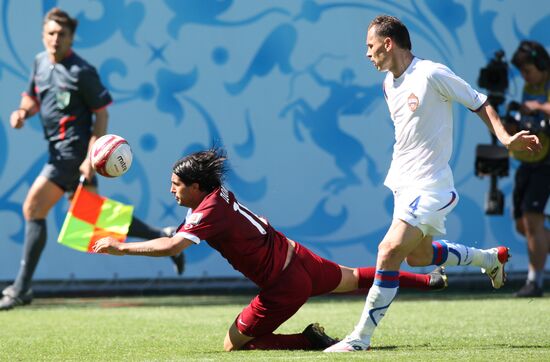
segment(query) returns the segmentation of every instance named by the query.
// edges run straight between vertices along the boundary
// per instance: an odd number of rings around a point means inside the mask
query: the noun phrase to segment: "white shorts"
[[[394,211],[393,218],[402,220],[413,226],[418,228],[423,232],[424,236],[429,235],[442,235],[446,233],[445,223],[446,217],[454,208],[457,204],[459,199],[458,194],[455,189],[437,190],[426,190],[407,188],[394,191]]]

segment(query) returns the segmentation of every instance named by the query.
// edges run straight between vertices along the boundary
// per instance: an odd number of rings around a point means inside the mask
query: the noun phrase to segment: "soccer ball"
[[[97,139],[93,145],[90,155],[90,158],[92,166],[100,175],[111,178],[120,176],[127,172],[132,164],[133,156],[131,148],[127,141],[123,138],[117,135],[111,134],[107,134]]]

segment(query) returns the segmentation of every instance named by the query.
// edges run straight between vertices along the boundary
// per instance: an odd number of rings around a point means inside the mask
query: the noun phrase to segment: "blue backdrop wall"
[[[550,13],[546,1],[451,0],[401,1],[347,1],[161,0],[19,1],[1,0],[0,80],[0,280],[12,279],[17,271],[22,246],[23,220],[20,211],[26,192],[44,163],[46,146],[38,118],[31,119],[21,131],[9,128],[9,113],[18,106],[35,53],[42,51],[41,33],[42,17],[52,6],[60,6],[78,18],[80,23],[73,49],[94,65],[115,99],[110,109],[109,132],[127,137],[136,155],[130,173],[118,179],[100,179],[101,194],[135,205],[137,215],[156,226],[179,225],[187,210],[177,206],[169,192],[171,164],[183,154],[212,145],[213,141],[228,148],[232,169],[227,184],[248,207],[265,216],[279,229],[324,256],[347,265],[374,265],[376,248],[391,220],[392,197],[382,183],[392,155],[393,129],[381,91],[382,77],[365,58],[364,42],[367,25],[373,17],[383,12],[398,16],[409,26],[415,55],[444,63],[469,82],[475,85],[479,71],[498,49],[503,49],[509,57],[522,39],[531,38],[550,46]],[[489,134],[479,118],[462,107],[455,106],[454,156],[451,161],[461,201],[448,220],[448,239],[488,248],[499,242],[508,245],[513,251],[512,269],[527,269],[525,243],[514,230],[510,212],[511,177],[499,181],[506,196],[506,210],[504,216],[484,216],[484,200],[489,181],[476,178],[473,173],[475,145],[490,142]],[[35,277],[40,279],[174,276],[168,259],[118,257],[80,253],[55,243],[69,203],[65,199],[53,209],[48,219],[49,241]],[[236,274],[210,247],[201,244],[188,250],[187,276],[223,276]],[[523,84],[516,70],[512,69],[508,100],[518,99]]]

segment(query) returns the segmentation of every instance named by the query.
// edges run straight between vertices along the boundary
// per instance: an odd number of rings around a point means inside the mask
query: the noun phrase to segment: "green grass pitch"
[[[69,299],[37,299],[31,306],[0,313],[0,361],[214,361],[223,360],[246,361],[326,360],[427,361],[550,361],[550,298],[519,300],[499,293],[459,295],[445,293],[429,294],[403,294],[395,301],[374,336],[371,351],[351,354],[329,354],[307,351],[253,351],[223,352],[222,344],[227,328],[250,298],[249,296],[188,296],[133,298]],[[331,336],[342,337],[353,328],[364,305],[364,297],[339,297],[312,298],[294,317],[278,329],[279,333],[293,333],[301,331],[310,322],[319,321]]]

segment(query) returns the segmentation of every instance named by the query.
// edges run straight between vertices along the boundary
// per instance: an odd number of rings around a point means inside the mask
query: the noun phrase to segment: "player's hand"
[[[95,173],[95,171],[92,166],[89,157],[86,157],[84,161],[82,163],[79,168],[80,173],[85,177],[88,182],[91,182],[93,177]]]
[[[531,135],[526,129],[522,131],[518,132],[511,136],[508,143],[507,148],[512,151],[524,151],[539,152],[543,149],[539,139],[536,135]]]
[[[121,249],[122,243],[115,239],[111,237],[105,237],[96,241],[92,249],[94,253],[102,253],[114,255],[125,255]]]
[[[10,120],[10,124],[12,128],[17,129],[22,128],[24,125],[27,114],[26,110],[21,109],[17,109],[11,113]]]

